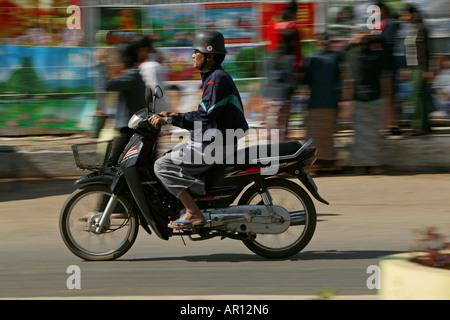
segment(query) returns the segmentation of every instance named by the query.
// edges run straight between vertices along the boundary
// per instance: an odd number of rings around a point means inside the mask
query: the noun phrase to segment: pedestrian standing
[[[431,123],[429,119],[429,107],[431,96],[428,87],[428,82],[432,79],[433,74],[429,69],[430,54],[429,47],[428,31],[424,24],[420,11],[413,4],[408,4],[400,13],[400,18],[405,21],[409,22],[407,34],[405,38],[406,61],[410,76],[412,87],[411,100],[414,108],[414,112],[411,125],[413,135],[422,135],[431,132]]]
[[[381,108],[380,79],[382,68],[379,67],[382,64],[383,54],[382,38],[377,35],[371,34],[371,31],[365,31],[353,36],[350,42],[349,52],[350,64],[353,73],[355,102],[353,119],[355,135],[355,138],[352,150],[352,163],[357,173],[380,173],[384,172],[382,155],[380,148],[382,142],[379,133],[381,126]]]
[[[379,31],[383,42],[383,60],[381,79],[381,96],[383,100],[382,104],[383,126],[389,134],[397,135],[402,133],[399,128],[398,117],[399,112],[397,110],[394,101],[394,90],[397,68],[397,64],[394,55],[394,50],[396,43],[396,38],[398,27],[398,23],[391,15],[388,7],[383,2],[377,2],[376,4],[380,10],[380,25],[378,29],[375,25],[374,31]]]
[[[306,77],[306,81],[309,86],[311,92],[308,104],[308,113],[306,121],[306,136],[313,140],[312,145],[318,148],[317,158],[315,165],[321,170],[333,170],[337,159],[337,154],[335,149],[333,136],[335,131],[337,114],[338,114],[338,105],[341,96],[340,63],[341,53],[336,51],[329,50],[327,34],[323,34],[320,38],[318,49],[305,63]]]

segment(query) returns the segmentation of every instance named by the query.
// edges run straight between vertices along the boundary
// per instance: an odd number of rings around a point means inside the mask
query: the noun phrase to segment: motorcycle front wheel
[[[277,178],[273,178],[265,181],[266,187],[272,201],[272,205],[276,205],[284,207],[290,213],[291,221],[289,228],[284,232],[280,234],[256,234],[254,240],[243,240],[243,242],[252,252],[263,257],[271,259],[280,259],[287,258],[301,251],[310,241],[314,233],[316,225],[316,212],[315,207],[310,197],[303,188],[291,181]],[[257,186],[253,184],[242,196],[239,201],[239,205],[259,205],[264,204],[261,196],[258,192]]]
[[[101,232],[97,232],[96,227],[111,196],[111,191],[106,185],[90,185],[76,190],[69,197],[64,204],[60,216],[60,233],[66,245],[72,253],[83,259],[93,261],[114,260],[126,253],[131,247],[136,239],[138,232],[139,225],[138,220],[132,212],[128,201],[123,197],[119,196],[105,227]]]

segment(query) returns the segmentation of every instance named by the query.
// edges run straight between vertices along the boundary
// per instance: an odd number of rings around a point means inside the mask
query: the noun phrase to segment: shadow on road
[[[399,253],[401,251],[377,250],[360,250],[348,251],[329,250],[325,251],[307,251],[296,255],[287,259],[281,259],[281,261],[325,260],[349,260],[372,259],[376,259],[383,256]],[[117,261],[135,262],[150,261],[179,261],[181,260],[189,262],[234,262],[265,261],[269,262],[274,260],[266,259],[253,254],[242,254],[227,253],[223,254],[199,255],[190,256],[168,257],[143,258],[131,259],[118,259]]]
[[[74,178],[65,178],[63,179],[29,179],[7,180],[0,180],[0,202],[33,199],[43,197],[68,194],[72,193],[77,188],[72,185],[77,180]]]

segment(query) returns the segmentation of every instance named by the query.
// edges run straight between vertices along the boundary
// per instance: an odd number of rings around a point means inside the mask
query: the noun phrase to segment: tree
[[[43,83],[36,72],[29,57],[24,57],[22,61],[22,67],[14,71],[11,75],[9,79],[7,87],[9,91],[26,94],[45,93],[45,87]]]

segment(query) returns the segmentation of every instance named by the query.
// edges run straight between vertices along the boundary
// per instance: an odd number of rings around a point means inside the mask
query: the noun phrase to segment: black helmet
[[[211,30],[207,30],[205,31],[200,31],[196,33],[193,43],[193,49],[201,52],[202,53],[207,53],[226,54],[227,52],[225,47],[225,43],[224,36],[220,32]]]

